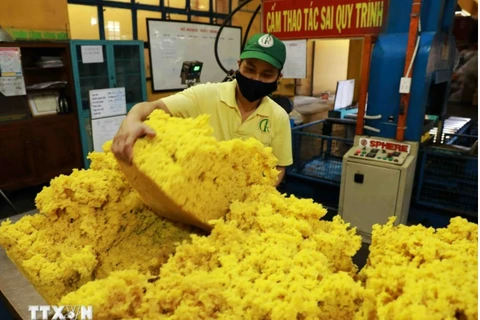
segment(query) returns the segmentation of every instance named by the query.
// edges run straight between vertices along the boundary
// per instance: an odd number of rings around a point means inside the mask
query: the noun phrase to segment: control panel
[[[389,140],[362,138],[358,139],[359,143],[348,151],[347,156],[349,157],[362,159],[386,163],[390,163],[396,165],[402,165],[405,161],[411,152],[411,145],[400,143]]]
[[[415,173],[419,143],[411,141],[404,141],[400,142],[395,140],[381,137],[363,136],[356,135],[354,140],[354,144],[344,156],[342,163],[342,178],[338,211],[344,221],[349,223],[356,228],[358,234],[362,236],[362,242],[371,243],[372,228],[376,224],[386,224],[391,216],[396,216],[394,225],[407,223]]]

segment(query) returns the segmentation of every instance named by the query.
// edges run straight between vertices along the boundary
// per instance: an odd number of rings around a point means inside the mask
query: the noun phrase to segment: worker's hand
[[[127,117],[122,123],[118,131],[113,140],[111,149],[114,154],[116,158],[129,164],[133,163],[132,162],[133,156],[133,146],[136,140],[141,137],[146,135],[149,136],[155,136],[155,131],[141,121],[133,119],[129,119],[127,115]]]

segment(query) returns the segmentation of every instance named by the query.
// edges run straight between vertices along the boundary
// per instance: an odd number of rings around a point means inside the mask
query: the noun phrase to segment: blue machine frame
[[[413,66],[410,103],[408,109],[405,137],[407,141],[420,141],[425,131],[424,126],[424,119],[426,113],[439,115],[442,120],[445,116],[451,77],[454,64],[456,47],[454,38],[452,34],[453,22],[457,0],[423,0],[421,10],[421,39],[419,47]],[[364,134],[389,138],[395,138],[400,107],[400,78],[404,75],[404,70],[412,2],[403,0],[390,0],[388,21],[384,32],[378,36],[372,52],[368,103],[368,115],[382,115],[381,119],[366,120],[366,125],[379,129],[379,133],[367,130]]]

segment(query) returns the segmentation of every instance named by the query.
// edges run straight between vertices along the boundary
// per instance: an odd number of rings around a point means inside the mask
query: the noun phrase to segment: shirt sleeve
[[[291,127],[289,117],[286,113],[280,116],[277,121],[275,128],[275,133],[273,137],[271,145],[273,150],[273,153],[278,160],[277,166],[288,166],[293,164],[292,148]]]
[[[161,99],[165,104],[167,108],[174,117],[187,118],[195,118],[201,114],[196,92],[193,86],[192,87],[167,97]]]

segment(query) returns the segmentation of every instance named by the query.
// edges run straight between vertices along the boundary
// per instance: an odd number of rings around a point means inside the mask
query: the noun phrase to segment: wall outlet
[[[411,85],[411,78],[406,77],[402,77],[400,82],[400,86],[399,91],[401,94],[406,94],[410,93]]]

